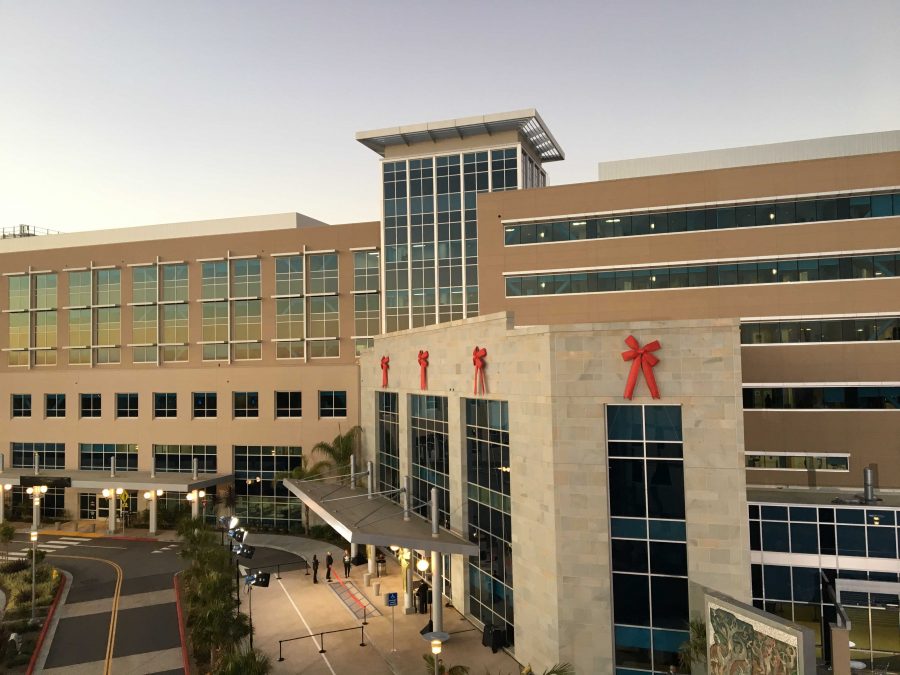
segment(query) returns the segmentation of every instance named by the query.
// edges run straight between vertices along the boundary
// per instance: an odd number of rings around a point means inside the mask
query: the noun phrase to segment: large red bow
[[[418,353],[418,363],[420,367],[420,390],[427,390],[427,372],[429,353],[430,352],[421,350]]]
[[[388,373],[390,358],[384,355],[381,359],[382,381],[382,388],[388,388]]]
[[[625,389],[624,398],[632,400],[639,370],[643,371],[645,379],[653,399],[660,399],[660,394],[655,379],[652,368],[659,363],[659,359],[651,353],[662,347],[657,339],[640,348],[638,340],[630,335],[624,340],[631,349],[622,353],[623,360],[632,362]]]
[[[481,385],[481,393],[485,394],[485,382],[484,369],[486,364],[484,360],[487,355],[487,351],[486,348],[481,348],[476,345],[473,351],[473,365],[475,366],[474,395],[478,394],[479,381]]]

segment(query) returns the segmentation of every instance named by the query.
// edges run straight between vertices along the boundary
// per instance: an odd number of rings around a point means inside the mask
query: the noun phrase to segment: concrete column
[[[40,528],[40,497],[36,495],[40,494],[35,487],[35,493],[33,497],[33,520],[32,529],[36,531]]]
[[[116,517],[117,501],[118,497],[115,493],[115,488],[110,488],[110,495],[108,501],[108,524],[107,531],[109,535],[115,534],[116,527],[115,522]]]
[[[832,672],[836,675],[851,675],[850,661],[849,630],[843,627],[840,627],[833,623],[829,623],[828,627],[831,639],[831,658]]]
[[[199,518],[199,511],[200,507],[198,491],[193,489],[190,494],[192,495],[191,504],[191,515],[193,519]]]
[[[0,525],[5,521],[5,512],[4,514],[5,506],[5,491],[2,485],[0,485]]]
[[[413,579],[413,571],[412,560],[410,559],[407,563],[405,570],[406,580],[406,589],[404,599],[404,613],[408,615],[409,614],[415,613],[415,609],[413,605],[413,593],[412,589]]]
[[[403,480],[403,492],[402,496],[403,512],[403,517],[404,521],[410,521],[411,495],[411,477],[408,475],[404,475]]]
[[[367,556],[368,572],[371,576],[371,578],[375,578],[376,574],[375,553],[376,549],[374,545],[367,545]]]
[[[432,619],[434,632],[443,632],[443,614],[442,593],[441,588],[443,571],[442,558],[441,553],[433,550],[431,563],[432,567]]]
[[[357,558],[358,554],[358,550],[359,548],[357,543],[351,543],[350,546],[351,558],[355,560]]]
[[[149,534],[153,535],[157,534],[157,500],[158,498],[155,491],[151,491],[151,494],[149,502]]]

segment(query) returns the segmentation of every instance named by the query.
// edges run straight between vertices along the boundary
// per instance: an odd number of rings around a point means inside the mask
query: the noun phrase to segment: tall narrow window
[[[276,359],[297,359],[305,357],[304,342],[305,336],[303,260],[302,255],[278,256],[275,261],[276,271],[276,293],[275,308],[276,334],[275,339]]]

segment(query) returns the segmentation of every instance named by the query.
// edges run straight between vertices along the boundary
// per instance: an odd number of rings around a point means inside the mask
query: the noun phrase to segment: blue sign
[[[387,596],[387,606],[392,607],[398,605],[398,592],[391,592],[386,594]]]

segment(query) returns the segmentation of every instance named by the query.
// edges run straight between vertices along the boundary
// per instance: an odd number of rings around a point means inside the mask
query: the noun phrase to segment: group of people
[[[332,570],[334,563],[334,559],[331,552],[328,551],[325,558],[326,570],[325,580],[330,583],[333,581],[332,576]],[[346,578],[350,577],[352,564],[352,560],[349,549],[345,549],[343,557],[344,569],[344,574]],[[320,562],[314,553],[311,564],[313,572],[313,583],[318,583],[318,571],[320,566]]]

